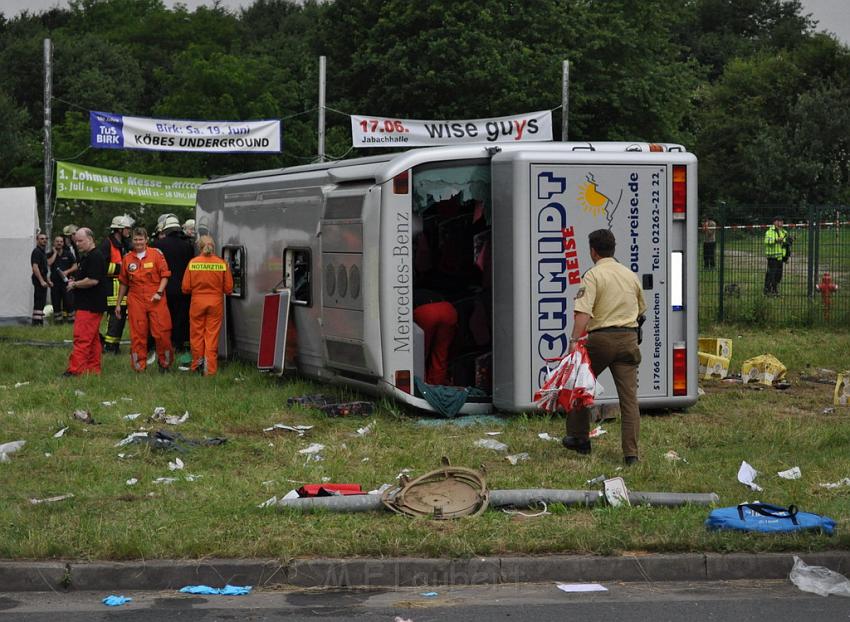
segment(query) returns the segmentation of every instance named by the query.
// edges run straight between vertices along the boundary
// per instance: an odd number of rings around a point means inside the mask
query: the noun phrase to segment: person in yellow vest
[[[99,249],[106,261],[107,268],[106,275],[107,305],[109,309],[114,309],[117,302],[120,285],[119,278],[123,258],[130,250],[129,235],[135,221],[127,214],[113,217],[110,227],[110,235],[102,241]],[[122,338],[127,316],[125,304],[120,317],[110,313],[103,347],[104,351],[119,354],[120,342]]]
[[[783,266],[789,255],[790,239],[787,230],[783,228],[783,216],[775,216],[772,225],[766,230],[764,238],[765,253],[767,260],[767,270],[765,275],[764,296],[779,296],[778,287],[783,275]]]
[[[586,347],[593,373],[597,377],[606,369],[610,369],[615,383],[621,413],[622,449],[626,466],[639,462],[638,445],[640,414],[637,397],[637,377],[641,356],[638,337],[640,325],[646,310],[646,306],[640,282],[634,273],[613,258],[616,242],[613,233],[605,228],[589,233],[590,256],[595,265],[584,274],[574,302],[574,322],[569,345],[570,354],[574,351],[579,340],[586,337]],[[588,454],[592,451],[589,436],[590,411],[587,407],[567,412],[567,435],[562,440],[563,446],[580,454]]]
[[[201,254],[190,261],[184,273],[181,286],[183,293],[191,295],[189,316],[190,324],[189,334],[192,359],[191,369],[208,375],[215,375],[217,371],[218,345],[224,310],[224,296],[233,292],[233,279],[228,264],[214,253],[214,242],[210,236],[201,236],[198,241],[198,248]]]

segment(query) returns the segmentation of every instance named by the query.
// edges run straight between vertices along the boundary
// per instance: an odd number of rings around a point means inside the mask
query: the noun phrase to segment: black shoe
[[[639,458],[636,456],[625,456],[624,459],[624,464],[627,466],[632,466],[638,463],[639,463]]]
[[[75,374],[70,371],[66,370],[60,375],[63,377],[74,377],[78,374]]]
[[[562,437],[562,444],[565,448],[576,452],[583,455],[589,455],[591,452],[591,443],[590,439],[582,440],[576,437],[568,436]]]

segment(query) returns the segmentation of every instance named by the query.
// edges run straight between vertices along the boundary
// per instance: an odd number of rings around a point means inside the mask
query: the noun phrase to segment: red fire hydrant
[[[838,290],[838,284],[833,283],[829,272],[825,272],[820,283],[816,287],[817,290],[821,292],[823,307],[824,319],[828,320],[830,309],[832,293]]]

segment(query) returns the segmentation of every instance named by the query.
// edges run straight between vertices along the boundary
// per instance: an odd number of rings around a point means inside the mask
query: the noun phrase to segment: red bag
[[[560,362],[549,374],[543,385],[534,395],[534,400],[543,411],[551,412],[555,411],[560,407],[565,412],[587,407],[593,404],[595,396],[599,395],[602,390],[592,371],[589,356],[586,349],[586,337],[579,339],[573,352],[562,358],[551,360]]]
[[[366,494],[358,484],[335,484],[327,483],[325,484],[308,484],[303,486],[296,491],[300,497],[319,497],[343,495],[355,495]]]

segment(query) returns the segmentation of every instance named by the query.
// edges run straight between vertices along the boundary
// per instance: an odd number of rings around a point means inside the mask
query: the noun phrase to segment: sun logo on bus
[[[580,191],[578,198],[579,203],[583,206],[583,211],[587,212],[597,217],[604,213],[607,221],[609,230],[613,227],[613,216],[619,206],[622,197],[623,191],[621,190],[616,201],[612,199],[605,194],[599,191],[599,187],[592,173],[586,174],[586,182],[579,186]]]
[[[586,183],[580,184],[579,188],[580,192],[578,198],[579,202],[583,207],[583,211],[591,213],[595,218],[605,212],[607,206],[612,203],[611,199],[601,192],[599,190],[598,186],[592,173],[588,173],[586,177]]]

